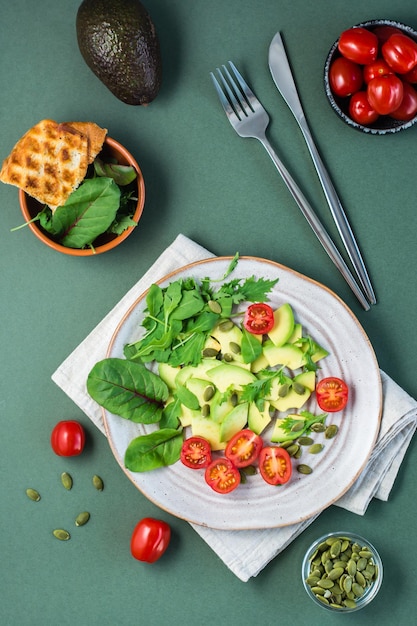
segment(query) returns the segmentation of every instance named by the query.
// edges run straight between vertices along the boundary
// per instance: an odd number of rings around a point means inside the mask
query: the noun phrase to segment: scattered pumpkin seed
[[[320,453],[323,449],[324,448],[323,444],[317,443],[315,443],[309,447],[308,452],[311,454],[316,454]]]
[[[205,348],[202,353],[204,357],[208,358],[215,357],[218,355],[219,351],[213,348]]]
[[[302,474],[311,474],[313,471],[311,467],[305,464],[299,464],[297,467],[297,471]]]
[[[335,424],[330,424],[324,431],[326,440],[327,439],[331,439],[335,437],[338,431],[338,426]]]
[[[62,541],[66,541],[70,539],[70,533],[67,531],[63,529],[56,529],[53,531],[53,535],[59,540]]]
[[[314,442],[314,440],[310,437],[304,436],[302,436],[297,439],[297,443],[302,446],[312,445]]]
[[[298,444],[294,443],[292,445],[287,448],[287,450],[288,454],[292,457],[296,454],[297,454],[300,449],[300,447]]]
[[[234,324],[232,320],[228,319],[226,319],[219,324],[218,327],[221,332],[226,332],[230,330],[234,327]]]
[[[61,481],[65,489],[70,490],[72,490],[71,489],[73,485],[73,481],[71,475],[66,472],[63,472],[61,475]]]
[[[218,301],[210,300],[208,302],[208,306],[212,312],[217,314],[221,314],[222,310],[222,308]]]
[[[325,432],[326,428],[326,426],[322,423],[314,423],[316,424],[312,424],[311,427],[310,427],[313,432],[320,433]]]
[[[235,354],[239,354],[241,353],[241,349],[240,345],[235,342],[230,342],[229,345],[230,350]]]
[[[288,395],[290,387],[289,388],[289,384],[285,383],[279,387],[278,394],[279,397],[285,397]]]
[[[98,491],[102,491],[104,489],[104,485],[103,481],[100,476],[96,475],[94,475],[92,480],[93,484],[93,485]]]
[[[201,409],[202,416],[206,418],[209,417],[210,413],[210,405],[208,404],[204,404]]]
[[[215,394],[215,390],[213,386],[212,385],[208,385],[204,390],[203,395],[203,399],[207,402],[208,402],[212,399]]]
[[[302,395],[304,394],[306,389],[305,386],[300,383],[296,381],[295,381],[292,386],[293,389],[295,393],[299,394],[297,395]]]
[[[291,432],[298,432],[304,429],[305,423],[305,421],[303,420],[296,420],[292,426],[291,428]]]
[[[27,490],[26,488],[26,494],[29,499],[33,501],[37,502],[41,500],[41,497],[38,491],[32,488],[28,488]]]
[[[229,353],[225,353],[223,356],[224,361],[227,363],[229,363],[233,361],[234,359],[233,355]]]
[[[77,527],[85,525],[89,520],[90,518],[90,513],[86,511],[85,511],[83,512],[82,512],[77,516],[75,520],[75,524]]]

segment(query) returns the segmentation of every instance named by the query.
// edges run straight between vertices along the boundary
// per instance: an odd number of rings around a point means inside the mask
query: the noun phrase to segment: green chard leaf
[[[169,428],[164,428],[146,435],[139,436],[131,441],[125,453],[124,463],[126,468],[134,472],[144,472],[170,465],[179,460],[183,439],[182,431]]]
[[[168,388],[161,378],[151,372],[142,364],[123,359],[113,358],[107,358],[95,364],[87,377],[87,391],[94,400],[110,412],[132,421],[149,424],[160,420],[164,406],[169,394]]]

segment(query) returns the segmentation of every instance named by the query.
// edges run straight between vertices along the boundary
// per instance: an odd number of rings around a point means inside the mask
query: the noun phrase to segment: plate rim
[[[341,305],[350,316],[355,324],[359,329],[367,345],[378,374],[378,391],[379,409],[377,421],[378,426],[375,430],[373,441],[368,453],[361,466],[346,487],[335,497],[324,506],[299,518],[296,522],[277,523],[272,526],[254,526],[250,525],[236,528],[222,525],[214,526],[181,514],[153,497],[134,481],[134,473],[125,467],[111,435],[107,417],[107,411],[102,406],[101,409],[106,436],[114,457],[122,470],[135,487],[153,504],[170,515],[201,527],[205,527],[220,530],[263,530],[269,528],[279,528],[303,522],[316,516],[339,500],[349,490],[359,477],[368,462],[378,436],[381,423],[383,404],[382,383],[379,366],[375,352],[368,336],[363,327],[349,306],[335,293],[325,285],[281,263],[260,257],[249,255],[241,255],[238,260],[267,264],[310,283],[325,291]],[[229,255],[211,257],[194,261],[172,270],[160,278],[151,282],[149,287],[141,293],[127,309],[116,326],[109,342],[105,358],[110,356],[120,330],[130,316],[145,298],[152,284],[159,284],[167,282],[179,274],[192,271],[194,267],[211,263],[232,261],[234,257]]]

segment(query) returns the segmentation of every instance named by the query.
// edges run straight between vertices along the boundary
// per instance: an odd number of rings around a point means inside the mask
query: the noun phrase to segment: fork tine
[[[257,102],[257,98],[238,70],[232,61],[229,61],[229,64],[233,71],[239,84],[241,90],[250,108],[254,111],[253,105]],[[230,74],[231,73],[227,72],[230,78]]]
[[[243,91],[240,90],[234,79],[225,65],[221,66],[232,88],[232,90],[218,68],[219,75],[226,90],[232,105],[234,107],[235,111],[239,118],[241,120],[248,116],[248,112],[245,108],[247,108],[248,104],[246,101]],[[231,64],[230,60],[228,64]]]
[[[231,116],[236,116],[236,112],[232,107],[229,101],[226,97],[223,90],[213,72],[210,72],[211,77],[221,103],[226,114],[228,118],[233,117]],[[219,75],[221,70],[218,69]]]

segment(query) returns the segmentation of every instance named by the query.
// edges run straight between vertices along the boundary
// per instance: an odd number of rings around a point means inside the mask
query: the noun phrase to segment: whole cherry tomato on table
[[[208,485],[216,492],[222,494],[228,494],[239,486],[241,479],[239,471],[231,461],[227,458],[222,457],[215,460],[206,468],[205,479]]]
[[[379,118],[379,114],[370,106],[366,91],[359,91],[352,95],[349,104],[349,116],[358,123],[364,125],[369,125],[375,122]]]
[[[259,469],[262,477],[268,484],[277,485],[287,483],[292,474],[292,466],[291,459],[287,450],[278,446],[267,446],[261,449],[259,460]]]
[[[272,308],[268,305],[263,303],[250,304],[245,313],[243,325],[247,331],[253,334],[266,334],[274,327],[274,313]]]
[[[394,74],[390,74],[384,76],[376,77],[369,82],[367,89],[367,96],[371,107],[381,115],[388,115],[397,109],[401,104],[403,96],[403,83],[400,78]]]
[[[370,63],[376,60],[378,52],[378,39],[376,35],[368,29],[360,27],[354,27],[342,32],[339,38],[338,47],[341,54],[346,58],[356,63],[363,65]]]
[[[136,526],[132,534],[130,546],[132,556],[137,560],[149,563],[153,563],[159,559],[165,552],[170,542],[171,536],[171,531],[170,527],[166,522],[152,518],[143,518]]]
[[[204,438],[197,436],[192,436],[185,440],[182,446],[180,458],[184,465],[192,469],[199,469],[207,467],[211,462],[211,448],[209,442]]]
[[[412,70],[417,64],[417,43],[412,39],[406,35],[400,33],[392,35],[382,46],[382,56],[389,66],[396,72],[400,74],[404,74]]]
[[[262,438],[249,429],[245,429],[238,432],[228,443],[225,450],[226,457],[231,460],[235,467],[241,468],[246,467],[254,463],[258,457],[263,445]]]
[[[59,456],[77,456],[83,451],[85,443],[85,432],[83,426],[75,420],[59,421],[51,432],[51,445],[54,452]]]
[[[352,61],[343,57],[338,57],[331,65],[329,71],[329,78],[330,86],[334,94],[340,97],[346,97],[358,91],[361,87],[363,83],[363,75],[361,67]]]
[[[412,119],[417,113],[417,91],[410,84],[405,82],[403,85],[403,97],[400,107],[390,114],[392,118],[403,121],[407,121]]]
[[[336,412],[344,409],[347,404],[349,392],[347,384],[341,379],[337,377],[327,377],[319,381],[316,386],[316,396],[319,407],[324,411],[329,412]]]

